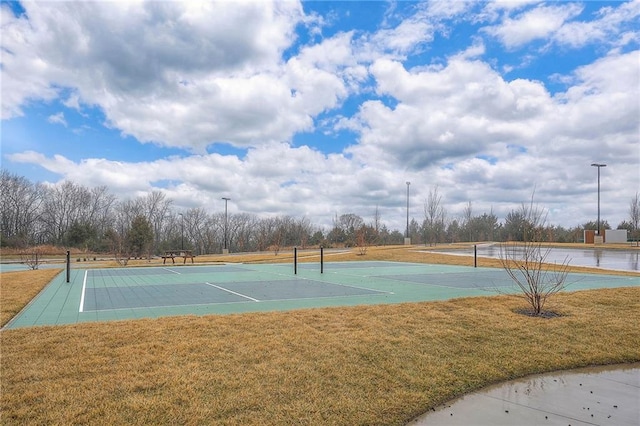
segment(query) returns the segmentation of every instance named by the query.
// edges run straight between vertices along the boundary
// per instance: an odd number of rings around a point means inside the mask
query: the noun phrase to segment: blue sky
[[[437,186],[450,219],[457,219],[470,201],[475,215],[493,211],[502,219],[535,193],[537,203],[549,210],[548,222],[572,227],[596,218],[596,170],[589,164],[602,161],[602,217],[614,226],[628,218],[629,202],[640,189],[640,2],[546,2],[528,1],[340,2],[62,2],[2,2],[2,168],[36,181],[54,185],[68,179],[87,186],[106,186],[121,199],[133,198],[154,190],[163,190],[179,210],[202,206],[212,212],[222,208],[221,197],[230,197],[229,211],[302,217],[327,226],[336,214],[355,213],[370,221],[377,206],[388,227],[402,229],[407,181],[411,181],[412,216],[421,221],[427,194]]]

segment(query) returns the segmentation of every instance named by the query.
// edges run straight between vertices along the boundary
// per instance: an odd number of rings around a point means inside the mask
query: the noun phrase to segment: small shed
[[[617,243],[627,243],[627,238],[628,238],[626,229],[618,229],[616,230],[607,230],[606,235],[605,243],[610,243],[608,244]]]

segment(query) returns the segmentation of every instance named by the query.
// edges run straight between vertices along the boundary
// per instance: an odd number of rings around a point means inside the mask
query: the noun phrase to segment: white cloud
[[[301,5],[295,2],[249,2],[203,3],[145,2],[25,3],[26,16],[15,17],[3,6],[3,49],[11,54],[3,55],[3,118],[20,115],[22,106],[29,100],[50,100],[58,95],[60,88],[71,89],[73,95],[66,101],[77,107],[83,104],[94,105],[103,110],[109,125],[144,142],[150,141],[170,146],[180,146],[201,150],[213,141],[227,141],[241,145],[256,143],[261,140],[286,140],[296,131],[309,129],[312,122],[309,113],[333,106],[338,95],[331,96],[330,90],[343,90],[340,85],[322,86],[328,105],[317,102],[309,108],[300,108],[301,96],[291,99],[291,88],[286,85],[280,56],[294,38],[294,28],[302,17]],[[318,75],[310,75],[310,86],[317,82]]]
[[[66,179],[92,186],[106,185],[115,193],[124,198],[133,196],[137,193],[153,189],[156,182],[163,181],[176,182],[163,189],[178,205],[190,207],[203,207],[213,210],[219,207],[219,200],[222,195],[229,195],[233,200],[233,207],[239,211],[261,215],[280,214],[285,211],[290,215],[312,217],[316,223],[329,225],[335,213],[341,214],[354,211],[363,215],[372,215],[372,200],[377,200],[380,205],[387,205],[390,201],[380,196],[387,195],[390,173],[357,166],[342,155],[336,154],[326,155],[306,147],[293,148],[286,144],[272,144],[250,150],[243,161],[234,156],[223,156],[218,154],[196,155],[179,158],[170,158],[147,162],[122,162],[96,158],[74,162],[62,156],[47,157],[34,152],[26,152],[7,156],[13,162],[36,163]]]
[[[507,17],[498,25],[488,27],[484,28],[487,33],[499,39],[507,48],[515,48],[523,45],[533,40],[547,38],[561,27],[566,21],[575,17],[582,12],[582,7],[573,3],[569,3],[558,6],[538,6],[533,9],[525,11],[513,18]]]
[[[530,143],[539,126],[538,121],[549,107],[552,98],[540,83],[526,80],[505,81],[485,63],[478,61],[468,61],[456,56],[450,59],[446,67],[429,69],[407,70],[398,62],[381,59],[372,65],[371,71],[378,83],[378,91],[381,95],[392,96],[400,103],[393,109],[378,101],[368,101],[363,104],[357,117],[362,132],[360,144],[350,149],[359,161],[367,163],[371,161],[371,156],[380,155],[397,166],[415,169],[438,165],[444,162],[483,153],[491,144],[517,140],[521,143]]]
[[[516,10],[521,9],[531,4],[537,4],[542,2],[539,0],[495,0],[487,3],[483,11],[497,12],[501,12],[505,11],[510,12]]]
[[[518,48],[534,40],[544,39],[549,42],[572,48],[581,48],[588,44],[599,42],[619,47],[628,45],[633,42],[638,42],[640,35],[637,30],[637,21],[640,14],[640,1],[634,1],[610,3],[600,9],[594,19],[590,16],[585,16],[582,20],[578,20],[582,15],[584,7],[577,3],[568,3],[550,6],[539,4],[534,7],[521,11],[527,4],[536,2],[491,2],[485,7],[483,15],[490,22],[500,20],[498,24],[483,28],[485,32],[501,41],[505,46],[511,49]],[[517,11],[521,12],[514,16],[510,16]]]
[[[59,112],[57,113],[49,116],[47,120],[50,123],[55,123],[63,125],[65,127],[67,127],[67,123],[65,119],[64,114],[63,112]]]
[[[638,101],[640,93],[640,51],[635,51],[625,54],[607,56],[591,64],[577,69],[574,73],[575,84],[564,93],[557,95],[558,103],[554,121],[563,128],[563,133],[579,138],[592,141],[592,148],[595,149],[603,143],[602,139],[621,134],[629,138],[637,138],[640,113],[640,105]],[[632,147],[626,144],[620,146]]]
[[[640,1],[637,0],[620,4],[619,7],[603,7],[599,12],[599,19],[591,21],[567,22],[554,34],[554,39],[558,44],[571,46],[573,48],[579,48],[589,43],[598,42],[608,42],[615,46],[623,46],[628,44],[632,41],[638,41],[640,37],[637,28],[638,17],[640,17]],[[627,32],[623,31],[629,24],[631,31]]]

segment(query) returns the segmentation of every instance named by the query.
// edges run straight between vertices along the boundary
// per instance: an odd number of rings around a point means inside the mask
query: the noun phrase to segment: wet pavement
[[[553,247],[546,255],[546,261],[549,263],[568,263],[572,266],[580,266],[593,267],[612,270],[640,271],[640,250],[631,248],[627,249],[609,249],[600,247],[590,247],[582,249],[574,248],[561,248]],[[501,254],[500,243],[477,244],[477,257],[501,258]],[[474,252],[473,247],[463,249],[438,251],[447,254],[451,254],[473,256]]]
[[[561,425],[567,426],[598,425],[635,426],[640,425],[640,363],[619,365],[596,367],[532,376],[489,387],[478,392],[463,396],[431,411],[408,424],[412,426],[427,425]]]

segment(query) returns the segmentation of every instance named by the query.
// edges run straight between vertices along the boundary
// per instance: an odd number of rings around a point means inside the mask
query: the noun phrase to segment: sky
[[[592,163],[607,164],[600,171],[601,218],[613,226],[629,218],[630,201],[640,189],[640,1],[351,1],[251,1],[207,2],[135,1],[5,2],[1,3],[1,168],[34,181],[54,185],[69,180],[87,187],[105,186],[122,201],[157,190],[165,193],[178,211],[202,206],[211,213],[224,212],[224,196],[230,213],[249,213],[264,217],[283,215],[306,217],[316,225],[329,226],[337,215],[354,213],[371,223],[376,211],[389,229],[405,230],[408,188],[410,217],[423,221],[426,198],[437,188],[449,220],[460,219],[470,202],[474,216],[492,212],[500,219],[532,199],[548,212],[547,223],[571,228],[597,219],[598,170]]]

